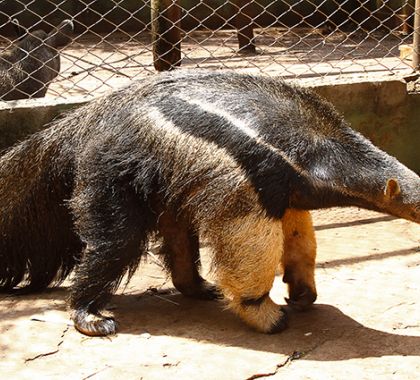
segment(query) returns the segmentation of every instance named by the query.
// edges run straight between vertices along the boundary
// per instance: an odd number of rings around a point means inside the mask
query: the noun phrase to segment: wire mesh
[[[44,96],[56,98],[70,98],[74,96],[96,96],[136,79],[156,73],[156,65],[191,67],[202,67],[218,70],[230,69],[238,71],[282,76],[287,79],[306,81],[340,80],[370,78],[401,77],[412,73],[412,57],[414,1],[340,0],[261,0],[252,2],[240,0],[185,0],[168,4],[178,9],[174,12],[177,20],[163,15],[165,8],[159,10],[167,29],[152,28],[152,3],[140,0],[0,0],[0,100]],[[349,311],[349,303],[357,299],[362,310],[371,310],[373,305],[377,305],[378,316],[392,308],[400,312],[397,296],[390,298],[394,304],[387,306],[377,302],[378,294],[389,294],[401,288],[406,298],[415,281],[413,268],[419,265],[413,258],[419,252],[418,231],[413,224],[369,211],[353,209],[334,209],[313,212],[318,242],[318,284],[323,303],[330,303]],[[379,319],[389,323],[384,327],[406,333],[406,327],[416,323],[414,301],[402,320],[407,326],[401,323],[401,316]],[[174,55],[157,54],[156,46],[159,42],[174,50]],[[405,277],[412,276],[406,282],[394,274],[396,266]],[[180,44],[167,35],[172,30],[179,34]],[[33,46],[21,45],[27,37],[34,37]],[[62,34],[72,40],[61,37],[56,45],[51,39]],[[355,325],[358,329],[363,320]]]
[[[78,95],[93,96],[106,92],[133,79],[153,74],[158,70],[170,69],[177,66],[225,69],[269,75],[280,75],[288,79],[298,79],[302,81],[329,80],[352,78],[402,76],[412,73],[412,52],[414,13],[414,0],[233,0],[153,0],[149,1],[119,0],[2,0],[0,4],[0,78],[3,85],[0,89],[0,99],[7,100],[22,97],[36,97],[45,96],[67,98]],[[60,33],[59,26],[63,20],[70,20],[74,29],[66,32],[72,40],[60,46],[50,46],[48,38],[36,31],[42,29],[47,35]],[[36,37],[39,43],[30,50],[21,45],[28,36]],[[56,56],[49,56],[45,51],[52,47]],[[57,66],[57,56],[61,57],[61,64]]]

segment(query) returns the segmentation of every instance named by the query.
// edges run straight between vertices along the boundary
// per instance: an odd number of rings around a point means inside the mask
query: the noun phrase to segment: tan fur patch
[[[242,217],[224,221],[224,229],[217,234],[209,236],[211,243],[215,250],[215,258],[216,274],[220,289],[227,298],[227,307],[233,310],[247,323],[260,331],[268,332],[283,315],[279,307],[267,296],[261,304],[256,306],[244,306],[242,302],[244,298],[258,298],[269,292],[272,287],[275,275],[275,271],[282,254],[283,240],[281,221],[267,218],[256,202],[255,211]]]

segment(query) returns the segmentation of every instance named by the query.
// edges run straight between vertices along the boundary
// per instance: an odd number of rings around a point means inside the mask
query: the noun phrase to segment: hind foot
[[[74,323],[75,328],[80,332],[86,335],[91,336],[104,336],[116,334],[117,324],[113,317],[104,316],[99,313],[92,314],[86,311],[77,310],[73,312],[72,319]]]
[[[204,300],[211,300],[223,298],[220,292],[216,286],[200,277],[200,279],[196,281],[192,284],[191,283],[185,284],[174,284],[177,290],[181,292],[184,296]]]

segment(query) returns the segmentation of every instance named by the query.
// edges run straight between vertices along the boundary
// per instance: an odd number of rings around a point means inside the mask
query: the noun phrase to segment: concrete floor
[[[284,379],[418,379],[420,371],[420,226],[406,221],[355,209],[333,210],[314,213],[318,242],[318,257],[317,280],[319,297],[314,309],[304,313],[290,313],[290,328],[279,335],[262,335],[251,330],[219,303],[186,299],[176,292],[156,261],[152,260],[142,266],[128,286],[121,288],[110,306],[120,324],[119,334],[110,338],[90,338],[77,333],[71,325],[65,303],[67,292],[64,287],[35,295],[19,297],[0,296],[0,379],[243,379],[271,378]],[[271,295],[278,302],[284,305],[285,288],[278,277]],[[203,256],[208,257],[204,248]]]

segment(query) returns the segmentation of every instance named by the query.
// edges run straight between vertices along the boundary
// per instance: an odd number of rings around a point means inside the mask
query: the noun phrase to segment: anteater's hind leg
[[[269,295],[275,277],[275,273],[282,253],[283,241],[282,224],[280,220],[274,220],[251,212],[249,215],[225,222],[220,228],[215,228],[216,235],[209,238],[215,249],[215,261],[218,284],[226,297],[229,307],[241,317],[248,324],[261,332],[272,333],[280,331],[287,327],[287,317],[283,309],[272,301]]]
[[[131,274],[137,266],[141,255],[145,249],[146,236],[152,216],[140,199],[128,185],[117,183],[109,183],[108,171],[98,170],[96,176],[92,175],[86,187],[77,189],[72,202],[72,206],[76,219],[76,226],[81,237],[87,246],[86,251],[76,271],[71,289],[70,304],[73,311],[73,318],[76,329],[85,334],[95,336],[113,334],[116,330],[116,323],[113,318],[104,316],[101,312],[127,271]]]
[[[166,263],[171,273],[173,283],[176,289],[186,296],[202,299],[213,299],[217,298],[219,294],[215,286],[203,279],[199,273],[200,264],[199,245],[199,240],[197,235],[190,225],[187,218],[180,216],[176,217],[171,211],[167,210],[160,215],[158,221],[158,225],[159,231],[163,238],[163,243],[161,251],[165,256]]]
[[[284,252],[281,260],[281,264],[283,271],[283,282],[288,283],[289,296],[286,300],[288,304],[299,310],[303,310],[311,306],[316,299],[317,295],[314,276],[316,252],[316,243],[314,230],[310,213],[303,210],[288,209],[282,219],[283,224],[284,244]]]

